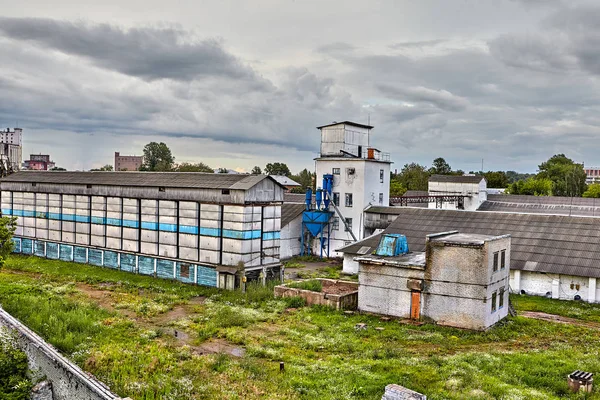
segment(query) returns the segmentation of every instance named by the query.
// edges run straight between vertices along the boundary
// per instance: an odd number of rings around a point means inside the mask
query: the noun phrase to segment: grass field
[[[120,395],[140,399],[380,399],[386,384],[397,383],[426,394],[431,399],[600,399],[598,390],[587,396],[567,392],[566,375],[577,369],[593,372],[600,371],[600,330],[587,326],[574,326],[519,317],[509,319],[488,332],[480,333],[431,325],[413,326],[391,321],[384,322],[375,316],[338,312],[318,307],[287,308],[298,304],[297,299],[283,301],[272,298],[272,289],[249,285],[247,293],[220,291],[90,266],[14,255],[0,273],[0,304],[90,372],[109,385]],[[600,306],[515,295],[512,300],[517,309],[559,314],[591,322],[600,321]],[[366,323],[367,329],[355,330],[357,323]],[[285,362],[285,372],[279,372],[280,361]]]

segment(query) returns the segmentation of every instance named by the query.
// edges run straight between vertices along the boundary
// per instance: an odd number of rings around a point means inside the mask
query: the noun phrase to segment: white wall
[[[464,199],[464,210],[471,211],[477,210],[482,203],[487,200],[486,184],[484,178],[478,183],[441,182],[428,182],[428,191],[430,196],[439,195],[457,195],[459,194],[472,196]],[[457,204],[444,202],[442,205],[442,209],[457,209]],[[436,202],[430,202],[428,206],[430,208],[436,208]]]
[[[324,174],[332,174],[335,167],[340,169],[340,175],[334,175],[334,179],[332,192],[340,193],[339,209],[345,218],[352,218],[352,230],[358,241],[364,238],[364,209],[371,205],[389,205],[389,195],[390,163],[364,159],[342,158],[321,158],[316,160],[317,187],[322,186],[322,178]],[[332,231],[331,249],[335,250],[354,240],[345,230],[341,220],[338,231]],[[345,193],[352,193],[353,197],[352,207],[345,207]],[[331,251],[330,256],[342,257],[342,253]],[[383,183],[380,179],[380,170],[383,170]],[[380,204],[379,200],[379,193],[384,194]],[[353,168],[354,174],[348,172]]]
[[[359,263],[353,259],[357,256],[353,254],[344,253],[343,260],[343,272],[347,274],[358,274],[359,270]]]
[[[596,284],[595,278],[582,277],[566,275],[553,274],[525,271],[511,271],[511,279],[510,284],[513,291],[519,293],[524,290],[526,294],[532,295],[547,296],[557,299],[566,300],[573,300],[576,295],[580,296],[583,301],[600,302],[600,291]],[[516,277],[520,274],[520,282],[516,282]]]
[[[302,229],[302,213],[288,224],[282,227],[281,231],[280,252],[280,256],[282,260],[290,258],[299,255],[301,251],[301,241],[300,241]]]

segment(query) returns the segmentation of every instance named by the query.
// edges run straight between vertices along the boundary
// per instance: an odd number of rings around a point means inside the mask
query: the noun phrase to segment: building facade
[[[324,175],[333,175],[332,201],[337,207],[341,214],[336,213],[330,222],[330,256],[342,256],[334,250],[364,237],[363,225],[364,211],[369,205],[389,205],[390,165],[389,154],[383,153],[370,145],[370,135],[373,127],[347,121],[318,127],[321,132],[321,148],[320,155],[316,160],[316,176],[317,182],[321,181]]]
[[[392,257],[369,255],[360,256],[356,259],[359,263],[359,293],[358,304],[359,310],[405,318],[431,320],[437,324],[477,330],[486,330],[508,315],[508,306],[510,258],[510,236],[494,236],[459,233],[455,231],[438,234],[427,235],[426,253],[413,253]]]
[[[31,154],[29,160],[25,160],[23,164],[23,168],[29,170],[49,170],[55,167],[55,163],[50,159],[50,155],[36,154]]]
[[[121,156],[119,152],[115,152],[114,169],[116,171],[139,171],[143,163],[143,156]]]
[[[19,170],[22,164],[22,128],[15,128],[11,132],[10,128],[6,128],[6,130],[0,131],[0,160],[2,164],[1,169],[12,172]]]
[[[18,223],[15,239],[17,252],[77,262],[81,262],[187,282],[230,289],[238,285],[241,273],[251,280],[279,276],[279,250],[281,207],[283,188],[267,176],[188,173],[40,172],[22,171],[0,179],[0,198],[2,214],[16,216]]]
[[[599,183],[600,183],[600,167],[584,167],[584,169],[586,173],[586,184]]]
[[[428,188],[428,192],[430,196],[463,196],[452,202],[445,201],[440,197],[434,202],[429,202],[429,208],[448,209],[455,209],[473,211],[477,210],[482,203],[487,200],[487,184],[485,178],[478,176],[435,175],[429,177]]]

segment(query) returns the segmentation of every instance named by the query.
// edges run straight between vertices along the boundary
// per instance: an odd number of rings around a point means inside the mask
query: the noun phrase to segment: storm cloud
[[[414,161],[428,165],[435,157],[445,157],[455,169],[479,170],[483,157],[486,169],[510,169],[528,172],[557,152],[587,164],[599,164],[600,114],[600,6],[585,1],[483,0],[465,6],[433,0],[421,2],[377,2],[371,8],[358,1],[323,3],[318,8],[297,1],[275,7],[267,0],[259,0],[251,6],[209,5],[192,9],[163,8],[159,1],[149,0],[147,10],[138,15],[135,3],[107,1],[102,7],[84,0],[81,6],[64,6],[54,12],[40,1],[31,17],[24,17],[15,4],[6,3],[7,16],[0,18],[0,48],[5,56],[0,64],[0,126],[21,125],[25,130],[25,152],[49,152],[61,166],[86,169],[111,162],[112,152],[138,153],[149,140],[166,141],[180,161],[204,161],[216,167],[247,169],[275,161],[286,161],[294,171],[311,167],[318,151],[319,134],[315,127],[338,119],[374,124],[372,144],[390,154],[397,168]]]

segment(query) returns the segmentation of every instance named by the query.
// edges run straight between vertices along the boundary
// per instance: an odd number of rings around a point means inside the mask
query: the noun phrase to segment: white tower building
[[[355,240],[361,240],[364,236],[363,222],[364,218],[364,210],[371,205],[389,205],[390,167],[389,153],[383,153],[370,145],[370,134],[372,126],[345,121],[317,127],[321,132],[321,148],[320,155],[316,160],[316,170],[317,188],[322,184],[323,174],[333,174],[333,201],[336,205],[345,219],[349,229],[345,225],[337,213],[331,223],[330,246],[330,256],[342,256],[334,251]]]

